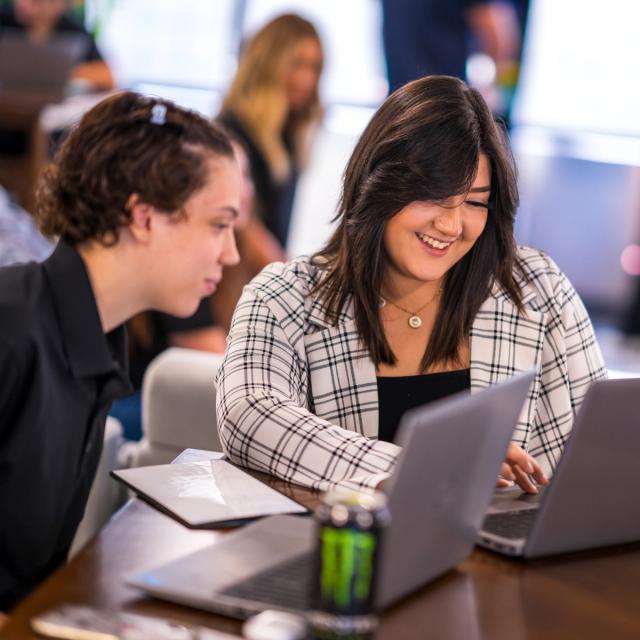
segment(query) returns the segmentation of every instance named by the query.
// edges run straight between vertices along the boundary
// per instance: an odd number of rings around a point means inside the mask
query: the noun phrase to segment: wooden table
[[[478,549],[457,568],[382,614],[377,640],[398,640],[423,638],[466,640],[493,639],[523,640],[616,639],[640,639],[640,544],[534,562],[512,561]],[[29,620],[33,615],[63,602],[89,604],[98,607],[161,615],[184,623],[201,625],[240,634],[240,623],[231,619],[143,597],[138,591],[123,585],[125,576],[177,557],[218,540],[225,532],[191,531],[135,498],[119,511],[95,539],[68,564],[58,570],[13,611],[9,622],[0,632],[0,638],[22,639],[35,637],[29,632]],[[270,478],[269,484],[310,507],[317,505],[317,495]]]

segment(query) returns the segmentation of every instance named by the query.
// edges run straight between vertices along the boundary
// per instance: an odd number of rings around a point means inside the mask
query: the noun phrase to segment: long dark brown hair
[[[442,203],[452,196],[467,193],[473,182],[481,153],[486,154],[491,166],[491,189],[487,222],[484,230],[472,248],[445,276],[441,307],[422,360],[422,371],[439,362],[459,362],[459,348],[469,333],[473,320],[496,280],[522,311],[521,291],[514,277],[515,260],[514,219],[518,201],[516,170],[504,129],[495,122],[481,95],[456,78],[444,76],[430,76],[405,85],[388,97],[369,123],[356,146],[345,171],[342,195],[337,215],[338,226],[325,248],[313,257],[313,262],[326,270],[326,276],[316,290],[327,309],[327,320],[335,324],[348,301],[352,299],[358,332],[374,363],[395,364],[396,359],[385,336],[379,313],[381,288],[388,261],[383,241],[386,223],[409,203],[417,201]]]

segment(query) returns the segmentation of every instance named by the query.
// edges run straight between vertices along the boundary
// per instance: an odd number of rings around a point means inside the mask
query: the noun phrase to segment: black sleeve
[[[10,520],[7,516],[15,506],[15,498],[7,487],[7,478],[13,464],[28,464],[28,461],[16,460],[9,447],[12,432],[17,426],[19,409],[28,381],[23,379],[24,375],[21,367],[12,349],[4,340],[0,339],[0,507],[3,514],[0,518],[0,612],[8,611],[23,593],[23,588],[11,568],[14,562],[11,545],[9,540]],[[38,453],[35,445],[34,456]]]
[[[22,380],[22,367],[8,343],[0,338],[0,462],[2,458],[2,450],[3,444],[16,418],[16,412],[22,396],[28,385],[27,381]]]

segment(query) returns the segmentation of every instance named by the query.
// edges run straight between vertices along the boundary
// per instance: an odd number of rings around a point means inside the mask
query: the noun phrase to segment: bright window
[[[256,31],[265,22],[281,13],[295,12],[311,20],[319,30],[325,47],[326,61],[321,90],[324,104],[378,105],[384,98],[387,90],[381,39],[381,9],[379,3],[372,0],[293,0],[95,0],[87,0],[87,24],[96,32],[99,46],[112,67],[120,86],[148,91],[176,99],[196,108],[213,101],[212,95],[224,93],[235,71],[241,38]]]

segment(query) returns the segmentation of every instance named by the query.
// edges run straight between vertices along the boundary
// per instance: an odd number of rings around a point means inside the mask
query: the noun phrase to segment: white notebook
[[[111,471],[113,476],[124,483],[150,504],[191,528],[213,528],[236,525],[241,521],[276,514],[292,514],[307,513],[308,509],[266,485],[223,459],[210,459],[201,461],[143,467]]]

